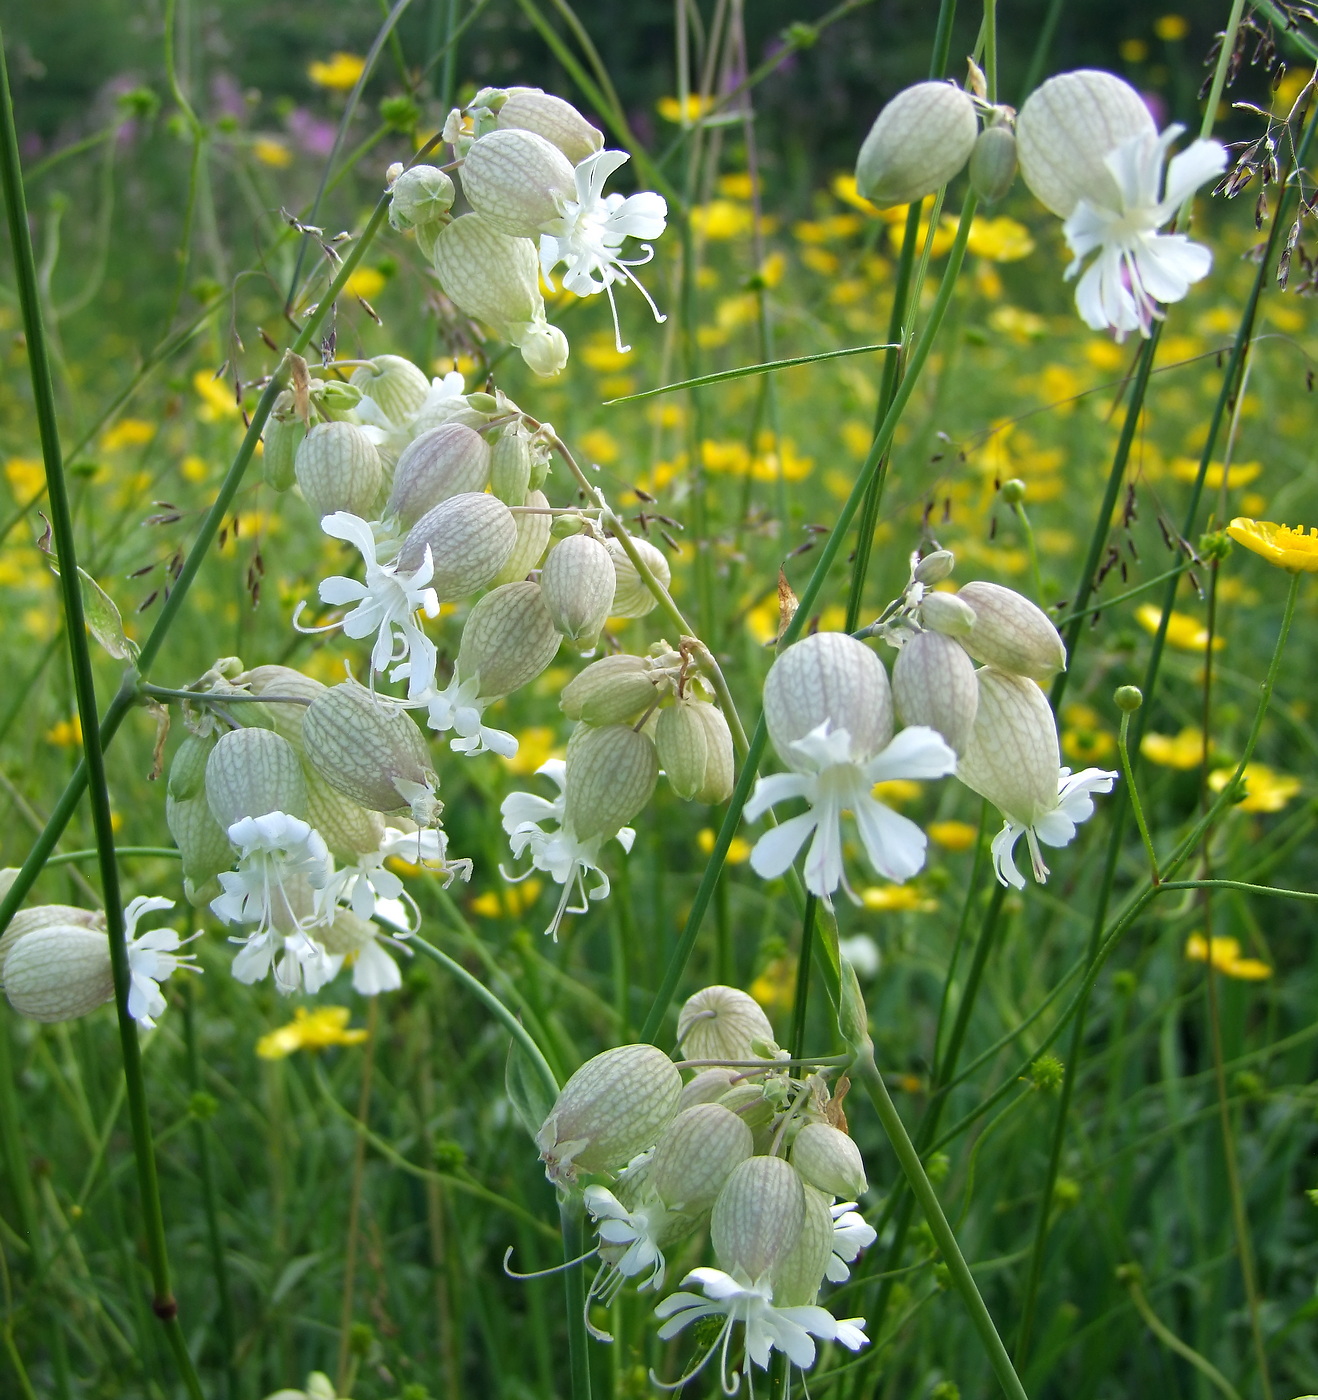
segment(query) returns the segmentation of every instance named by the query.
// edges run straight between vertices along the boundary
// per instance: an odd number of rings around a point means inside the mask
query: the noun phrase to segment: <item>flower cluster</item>
[[[856,1209],[855,1199],[868,1189],[863,1162],[822,1074],[796,1078],[757,1003],[738,989],[713,985],[690,997],[679,1017],[678,1038],[692,1075],[684,1081],[680,1067],[653,1045],[628,1045],[596,1055],[568,1080],[536,1137],[548,1177],[562,1189],[581,1189],[585,1208],[597,1226],[599,1266],[587,1297],[587,1326],[599,1340],[612,1340],[589,1319],[591,1304],[609,1302],[628,1281],[658,1294],[668,1276],[668,1257],[705,1225],[718,1267],[702,1265],[686,1271],[681,1288],[658,1301],[659,1339],[671,1339],[693,1322],[712,1317],[721,1325],[689,1371],[663,1388],[680,1389],[718,1353],[725,1393],[734,1394],[740,1381],[729,1371],[733,1328],[743,1327],[742,1372],[751,1384],[753,1368],[766,1369],[773,1349],[802,1371],[814,1365],[818,1341],[835,1342],[853,1351],[867,1343],[862,1318],[839,1319],[817,1302],[822,1284],[847,1280],[850,1264],[876,1235]]]

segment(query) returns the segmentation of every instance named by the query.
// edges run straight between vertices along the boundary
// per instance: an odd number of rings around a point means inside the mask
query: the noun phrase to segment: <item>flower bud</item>
[[[897,715],[904,725],[925,725],[939,733],[955,752],[962,753],[971,738],[978,702],[978,690],[974,664],[958,642],[935,631],[924,631],[910,638],[898,654],[892,673],[892,691]]]
[[[363,396],[361,390],[351,383],[337,380],[312,379],[309,383],[309,396],[311,401],[326,418],[332,421],[342,421],[354,424],[358,422],[356,414]]]
[[[448,214],[453,202],[455,193],[453,182],[445,172],[434,166],[422,164],[414,166],[401,172],[391,185],[390,225],[397,230],[415,229],[441,222]]]
[[[558,650],[560,636],[545,604],[541,586],[527,580],[503,585],[486,594],[473,606],[464,627],[457,660],[457,672],[463,679],[479,677],[477,697],[482,701],[501,698],[526,685],[545,670]]]
[[[715,1067],[702,1070],[683,1086],[678,1101],[678,1112],[701,1104],[721,1101],[732,1087],[738,1071]]]
[[[659,765],[653,740],[623,723],[599,727],[582,724],[574,731],[567,745],[564,822],[582,842],[598,835],[611,838],[646,805],[656,785]]]
[[[950,83],[929,81],[904,89],[881,110],[860,150],[855,171],[859,193],[882,208],[910,203],[932,193],[952,179],[967,164],[979,130],[973,101],[969,94]]]
[[[567,1081],[535,1138],[550,1181],[562,1185],[574,1182],[579,1171],[613,1172],[653,1145],[674,1114],[682,1077],[671,1060],[652,1044],[632,1044],[605,1051],[586,1062]]]
[[[994,204],[1006,195],[1014,182],[1017,169],[1016,138],[1010,127],[1004,124],[988,127],[979,134],[970,156],[968,172],[971,187],[985,204]]]
[[[44,1023],[62,1022],[82,1016],[112,999],[114,990],[108,942],[105,932],[79,925],[53,924],[32,931],[9,947],[1,969],[5,994],[15,1012]]]
[[[306,808],[306,787],[298,754],[291,744],[273,731],[255,728],[233,730],[221,736],[207,758],[205,788],[207,801],[218,825],[224,831],[244,817],[257,817],[277,810],[301,818]]]
[[[296,454],[307,433],[307,426],[296,410],[295,398],[291,390],[283,390],[278,397],[262,435],[263,447],[262,466],[265,482],[279,492],[289,490],[294,483]]]
[[[412,527],[403,542],[398,561],[401,571],[410,572],[421,566],[427,546],[430,550],[434,571],[431,582],[441,600],[467,597],[489,584],[504,565],[518,540],[515,517],[499,499],[483,493],[465,493],[450,497],[425,513]]]
[[[410,443],[398,458],[386,509],[388,515],[397,517],[404,530],[410,529],[425,513],[442,502],[460,494],[482,492],[489,480],[491,451],[484,438],[470,427],[457,423],[449,423],[424,432]]]
[[[804,1182],[829,1195],[848,1200],[855,1200],[869,1188],[861,1155],[853,1139],[846,1133],[826,1123],[807,1123],[798,1133],[791,1149],[791,1160]]]
[[[297,450],[295,471],[298,485],[317,519],[338,511],[345,511],[365,519],[370,517],[382,480],[382,468],[376,449],[362,429],[350,423],[332,422],[317,425],[311,429]]]
[[[512,87],[507,90],[507,97],[497,114],[497,128],[502,129],[519,129],[534,132],[555,146],[573,166],[603,148],[603,134],[585,119],[577,109],[563,99],[536,88]]]
[[[612,606],[617,584],[617,576],[612,557],[603,544],[585,533],[561,541],[551,549],[542,567],[540,582],[546,606],[560,632],[580,649],[588,650],[594,647]]]
[[[655,703],[660,694],[655,673],[645,658],[619,653],[593,662],[567,684],[560,697],[560,707],[569,719],[583,720],[592,725],[607,725],[634,721]]]
[[[975,660],[1045,683],[1066,667],[1066,652],[1060,634],[1042,610],[1013,590],[985,581],[972,581],[961,588],[957,595],[974,609],[975,621],[969,635],[961,638],[961,643]]]
[[[1016,119],[1017,154],[1023,179],[1035,196],[1058,217],[1068,219],[1082,197],[1100,208],[1120,209],[1125,206],[1115,179],[1103,159],[1123,143],[1137,136],[1156,134],[1156,125],[1142,97],[1133,87],[1109,73],[1096,70],[1080,70],[1051,77],[1030,95]]]
[[[718,1103],[709,1102],[686,1108],[677,1114],[660,1135],[648,1167],[648,1184],[670,1210],[699,1217],[711,1209],[733,1169],[753,1154],[752,1132],[739,1117]]]
[[[434,795],[438,782],[424,738],[416,725],[404,711],[378,700],[370,691],[352,680],[329,688],[308,707],[303,724],[306,758],[332,788],[364,807],[386,814],[409,811],[418,825],[431,825],[442,805]]]
[[[1114,693],[1114,700],[1119,709],[1127,713],[1132,713],[1140,708],[1143,702],[1143,695],[1139,688],[1133,685],[1121,685]]]
[[[937,549],[922,557],[913,569],[913,577],[915,581],[927,586],[940,582],[950,576],[955,566],[955,556],[951,550]]]
[[[1057,802],[1060,759],[1055,719],[1046,697],[1034,681],[988,665],[976,673],[979,690],[978,709],[970,743],[959,758],[956,776],[967,786],[999,808],[1007,816],[1029,827],[1037,815],[1053,809]]]
[[[962,638],[969,635],[975,621],[975,612],[968,602],[956,594],[941,592],[932,592],[925,595],[919,606],[919,620],[927,628],[948,637]]]
[[[525,509],[514,514],[516,541],[503,566],[491,582],[498,584],[525,580],[527,576],[539,563],[549,542],[552,519],[548,500],[540,490],[533,490],[526,497],[524,503]]]
[[[802,1181],[790,1164],[780,1157],[752,1156],[734,1168],[713,1206],[710,1235],[720,1267],[729,1274],[740,1268],[752,1282],[765,1278],[795,1248],[805,1224],[805,1202]]]
[[[719,707],[704,700],[678,701],[673,708],[661,711],[655,730],[655,739],[661,765],[674,791],[683,799],[716,805],[726,801],[731,794],[735,777],[735,762],[731,732],[727,721]]]
[[[523,506],[531,485],[532,455],[529,430],[518,420],[507,425],[492,446],[490,468],[490,490],[508,506]]]
[[[406,424],[426,401],[431,386],[427,377],[415,364],[401,356],[387,354],[377,356],[355,369],[349,382],[371,399],[390,423],[400,426]]]
[[[775,1307],[811,1306],[815,1303],[829,1263],[834,1251],[834,1223],[829,1195],[819,1191],[806,1182],[803,1187],[805,1209],[801,1234],[794,1248],[778,1263],[773,1272],[773,1298]]]
[[[543,377],[553,377],[566,365],[569,357],[569,343],[561,329],[539,317],[529,322],[508,327],[508,337],[518,348],[527,366],[535,373]]]
[[[377,851],[384,837],[385,823],[383,816],[377,811],[364,807],[330,785],[315,768],[306,773],[307,791],[306,821],[321,835],[333,857],[347,863],[354,863],[361,855]]]
[[[500,232],[512,237],[535,238],[561,216],[564,204],[577,198],[573,166],[558,148],[532,131],[512,128],[493,131],[475,141],[467,152],[462,168],[462,188],[474,211]]]
[[[617,580],[614,596],[609,612],[610,616],[634,618],[646,615],[656,606],[657,602],[619,541],[611,538],[605,542],[613,561]],[[651,573],[662,587],[667,589],[671,581],[671,573],[665,556],[646,540],[634,537],[631,542]]]
[[[32,906],[16,912],[0,940],[0,984],[2,984],[4,962],[11,948],[22,938],[40,929],[57,926],[70,926],[95,930],[104,941],[106,924],[103,911],[58,904]]]
[[[818,632],[793,644],[777,657],[766,678],[763,695],[764,713],[769,735],[782,760],[793,767],[791,744],[828,722],[832,730],[845,729],[850,736],[853,761],[862,762],[877,754],[892,739],[893,710],[887,673],[877,655],[862,643],[841,632]]]
[[[677,1042],[685,1058],[742,1061],[763,1058],[753,1049],[756,1043],[773,1044],[773,1029],[760,1005],[745,992],[729,986],[715,985],[703,989],[692,995],[684,1004],[678,1017]]]

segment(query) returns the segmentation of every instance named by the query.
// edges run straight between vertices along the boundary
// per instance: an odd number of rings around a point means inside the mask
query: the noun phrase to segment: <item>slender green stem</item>
[[[36,415],[45,468],[52,529],[60,564],[60,586],[79,717],[84,738],[84,753],[99,863],[117,1015],[153,1296],[152,1309],[163,1324],[183,1382],[194,1400],[203,1396],[179,1323],[174,1299],[137,1028],[128,1008],[130,974],[108,786],[101,746],[95,684],[76,557],[73,520],[61,454],[49,353],[43,326],[36,267],[29,228],[9,78],[0,33],[0,182],[3,186],[23,320]]]
[[[350,1386],[351,1338],[355,1298],[356,1266],[360,1237],[360,1214],[365,1165],[366,1138],[359,1134],[354,1144],[345,1246],[336,1375],[336,1393],[345,1393]],[[363,1056],[356,1119],[364,1126],[368,1126],[379,1016],[379,997],[370,998],[367,1025],[367,1038]]]
[[[809,973],[815,932],[817,897],[812,893],[807,895],[802,927],[791,1034],[789,1044],[791,1055],[795,1058],[802,1058],[804,1051],[809,992]]]
[[[1239,1394],[1222,1373],[1197,1351],[1181,1339],[1157,1317],[1145,1296],[1137,1276],[1130,1266],[1125,1267],[1123,1278],[1134,1306],[1149,1329],[1164,1345],[1187,1361],[1210,1381],[1227,1400],[1241,1400]]]
[[[585,1324],[586,1289],[582,1264],[578,1263],[563,1270],[572,1400],[591,1400],[589,1341]],[[580,1193],[574,1191],[560,1195],[559,1203],[560,1225],[565,1263],[579,1259],[584,1251],[584,1206]]]
[[[1155,885],[1160,882],[1156,855],[1143,807],[1135,782],[1130,756],[1128,740],[1131,712],[1123,711],[1119,730],[1118,743],[1122,773],[1126,786],[1127,796],[1135,816],[1140,835],[1149,860],[1152,880]]]
[[[985,62],[984,66],[988,100],[991,104],[997,102],[998,80],[996,16],[996,0],[984,0],[983,13],[984,54]]]
[[[1031,578],[1036,601],[1040,607],[1045,605],[1039,559],[1035,537],[1023,500],[1016,500],[1011,504],[1027,549]]]
[[[919,1204],[956,1289],[960,1295],[1004,1394],[1015,1400],[1026,1400],[1026,1395],[942,1208],[937,1196],[873,1058],[872,1049],[857,1057],[856,1068],[901,1166],[912,1194]]]

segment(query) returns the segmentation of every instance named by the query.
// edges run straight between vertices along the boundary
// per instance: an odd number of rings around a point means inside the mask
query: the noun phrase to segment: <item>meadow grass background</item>
[[[1198,895],[1163,896],[1124,937],[1096,985],[1055,1193],[1040,1201],[1056,1099],[1056,1068],[1036,1062],[1065,996],[1029,1020],[1084,954],[1111,820],[1102,805],[1043,886],[1006,898],[930,1169],[993,1314],[1011,1335],[1039,1210],[1053,1219],[1033,1344],[1022,1377],[1030,1396],[1296,1396],[1318,1388],[1316,997],[1312,906],[1229,893],[1213,897],[1211,932],[1241,947],[1217,969],[1227,1120],[1246,1204],[1270,1377],[1255,1367],[1215,1091]],[[506,1279],[503,1250],[531,1270],[559,1256],[553,1195],[504,1090],[507,1035],[433,963],[410,961],[403,990],[370,1006],[336,983],[311,1002],[347,1006],[366,1043],[267,1059],[256,1044],[293,1014],[271,988],[234,984],[223,933],[199,912],[201,977],[170,982],[171,1010],[144,1048],[182,1325],[210,1395],[258,1397],[325,1369],[356,1399],[566,1394],[561,1284]],[[568,371],[542,383],[455,321],[409,241],[385,231],[354,278],[335,315],[338,356],[404,353],[429,370],[494,381],[563,436],[630,515],[669,515],[674,594],[725,662],[742,716],[754,718],[776,628],[778,565],[799,587],[869,448],[881,365],[877,352],[633,403],[607,403],[697,373],[885,340],[901,223],[856,201],[847,162],[884,98],[925,72],[932,19],[916,7],[859,6],[755,91],[763,211],[757,212],[743,126],[717,130],[689,179],[693,260],[684,286],[679,229],[663,238],[647,284],[671,319],[656,327],[636,296],[619,298],[629,353],[617,352],[605,306],[552,300],[573,347]],[[234,388],[273,370],[300,241],[278,213],[310,210],[345,99],[306,67],[368,46],[379,18],[365,6],[177,6],[178,78],[199,124],[191,129],[166,83],[159,11],[87,4],[69,46],[56,41],[63,9],[2,6],[83,560],[141,639],[244,431]],[[977,219],[951,314],[896,439],[864,616],[898,593],[922,538],[956,551],[956,581],[987,577],[1067,611],[1115,446],[1135,347],[1089,333],[1073,313],[1058,225],[1021,188]],[[47,1027],[4,1015],[5,1173],[0,1189],[3,1339],[39,1396],[171,1396],[181,1393],[148,1303],[113,1014]],[[657,792],[608,902],[544,940],[553,892],[503,881],[499,801],[567,740],[557,692],[579,664],[567,657],[495,713],[523,742],[516,761],[439,759],[451,849],[477,863],[468,889],[412,878],[428,936],[523,1012],[561,1078],[596,1050],[635,1038],[680,929],[720,817]],[[1059,717],[1066,762],[1116,767],[1114,687],[1142,678],[1162,590],[1135,591],[1183,561],[1172,547],[1255,264],[1254,189],[1234,202],[1201,199],[1196,233],[1215,250],[1214,270],[1167,318],[1102,579]],[[0,291],[0,590],[7,619],[0,635],[0,864],[19,865],[79,754],[56,582],[39,551],[42,472],[8,257]],[[990,885],[972,880],[981,803],[954,782],[889,795],[934,835],[927,868],[906,887],[865,886],[860,908],[838,902],[840,934],[873,941],[864,983],[880,1062],[908,1124],[926,1114],[940,1004],[956,1005]],[[1240,751],[1277,633],[1287,578],[1239,549],[1219,564],[1210,640],[1204,566],[1184,576],[1138,774],[1155,840],[1170,846]],[[262,486],[257,463],[151,680],[186,685],[220,656],[293,665],[331,682],[365,650],[292,632],[289,614],[341,560],[303,503]],[[1224,461],[1209,477],[1207,528],[1240,514],[1296,523],[1315,517],[1314,309],[1268,282]],[[870,1316],[872,1347],[815,1372],[815,1397],[991,1395],[994,1383],[922,1225],[894,1260],[883,1237],[848,1287],[845,1312]],[[1316,887],[1315,591],[1306,585],[1248,794],[1212,832],[1212,874],[1305,891]],[[407,18],[351,123],[317,224],[360,230],[388,166],[435,130],[447,103],[434,77],[408,87],[449,17],[438,4]],[[751,989],[785,1036],[794,994],[799,921],[782,888],[753,877],[738,842],[683,987],[724,980]],[[1067,4],[1045,72],[1088,61],[1113,68],[1189,116],[1220,6],[1175,15]],[[675,139],[669,10],[581,10],[652,153]],[[456,47],[453,94],[490,80],[538,82],[580,101],[513,6],[490,6]],[[131,715],[109,755],[118,838],[127,848],[168,846],[150,713]],[[593,1359],[597,1395],[640,1396],[663,1357],[644,1301],[626,1296]],[[859,1107],[851,1123],[869,1164],[874,1219],[898,1176],[876,1123]],[[94,862],[76,859],[46,870],[33,898],[91,905]],[[182,896],[175,860],[126,855],[125,892]],[[1042,12],[1003,10],[1004,74],[1025,74]],[[823,13],[770,6],[747,17],[757,54],[787,22]],[[997,486],[1022,479],[1040,576]],[[639,651],[665,631],[655,613],[616,628],[618,644]],[[823,628],[843,625],[845,561],[818,610]],[[1147,872],[1130,823],[1116,890]],[[817,996],[809,1044],[828,1054],[836,1033]],[[1233,96],[1271,104],[1260,73],[1246,69]],[[95,842],[80,812],[59,849],[86,853]],[[952,69],[973,45],[979,14],[960,16]],[[934,231],[926,306],[951,236]],[[100,694],[113,695],[120,667],[98,658]],[[1216,1367],[1216,1379],[1168,1344],[1169,1334]],[[0,1392],[19,1395],[18,1369],[0,1360]],[[868,88],[857,73],[866,52],[884,56]],[[329,278],[313,241],[302,270]],[[1303,85],[1295,63],[1276,110]]]

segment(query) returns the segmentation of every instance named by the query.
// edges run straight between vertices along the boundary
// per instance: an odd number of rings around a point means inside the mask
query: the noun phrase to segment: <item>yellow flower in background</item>
[[[348,91],[356,85],[365,68],[365,58],[346,52],[334,52],[328,61],[313,61],[306,71],[313,84],[331,91]]]
[[[1214,490],[1221,489],[1224,481],[1228,489],[1235,489],[1252,483],[1263,472],[1262,464],[1258,462],[1236,463],[1225,469],[1221,463],[1210,463],[1205,478],[1205,486]],[[1187,457],[1172,458],[1170,472],[1176,479],[1191,483],[1197,480],[1200,463],[1198,459]]]
[[[604,428],[594,428],[580,435],[579,443],[584,454],[593,462],[607,466],[617,461],[622,454],[622,450],[616,438]]]
[[[841,264],[838,256],[825,248],[807,245],[799,250],[799,258],[803,265],[822,276],[831,278],[838,270]]]
[[[557,748],[555,730],[548,726],[532,726],[518,732],[518,751],[513,757],[505,760],[505,765],[510,772],[521,775],[534,774],[545,761],[554,756]]]
[[[349,1029],[350,1008],[334,1006],[320,1007],[310,1011],[300,1006],[295,1008],[293,1021],[261,1037],[256,1044],[256,1054],[263,1059],[281,1059],[303,1049],[318,1050],[337,1045],[355,1045],[369,1039],[369,1032],[363,1028]]]
[[[25,499],[38,493],[45,488],[45,474],[43,462],[39,459],[12,457],[5,462],[5,475],[16,496]]]
[[[259,137],[252,144],[252,154],[258,162],[275,169],[287,168],[293,161],[292,153],[284,142],[270,137]]]
[[[1181,40],[1187,37],[1190,28],[1188,20],[1183,16],[1172,13],[1160,16],[1154,21],[1153,30],[1157,37],[1166,42],[1172,42]]]
[[[918,890],[908,885],[868,886],[860,891],[861,902],[866,909],[878,912],[932,912],[938,908],[938,901],[923,895]]]
[[[794,1004],[797,963],[796,958],[786,955],[769,962],[748,988],[749,993],[767,1013],[789,1011]]]
[[[203,422],[217,422],[227,418],[239,417],[240,407],[234,398],[232,387],[228,381],[216,378],[209,371],[202,369],[193,373],[192,382],[195,391],[203,401],[197,412],[198,419]]]
[[[942,257],[950,248],[955,239],[958,220],[950,215],[944,214],[933,236],[930,255],[934,258]],[[901,225],[894,221],[888,233],[894,249],[899,250],[904,237],[905,212],[903,208]],[[922,251],[929,232],[929,224],[922,220],[918,230],[918,249]],[[885,211],[885,217],[894,211]]]
[[[841,201],[865,213],[880,216],[881,213],[872,202],[860,195],[854,174],[847,173],[835,175],[830,186],[832,193]]]
[[[872,790],[873,795],[889,807],[899,807],[919,797],[923,791],[923,786],[920,782],[909,779],[893,779],[876,783]],[[841,626],[836,629],[826,627],[825,630],[841,630]],[[825,625],[821,618],[821,626]]]
[[[663,96],[656,102],[656,111],[663,120],[676,124],[695,122],[714,104],[711,98],[703,98],[697,93],[689,93],[684,101],[675,96]]]
[[[1137,38],[1131,38],[1122,41],[1119,46],[1119,54],[1126,63],[1141,63],[1148,57],[1148,46],[1145,40]]]
[[[79,716],[75,715],[71,718],[59,721],[46,732],[45,738],[48,743],[58,747],[73,747],[80,746],[82,742],[82,734]]]
[[[1033,252],[1036,245],[1028,229],[1017,221],[1005,216],[973,220],[966,247],[974,255],[995,262],[1010,262],[1025,258]]]
[[[132,418],[126,418],[110,427],[102,436],[102,445],[105,450],[112,451],[131,446],[141,446],[150,442],[156,433],[155,425],[144,420]]]
[[[947,850],[954,852],[964,851],[974,846],[978,836],[978,829],[973,824],[956,820],[932,822],[926,829],[930,839]]]
[[[726,198],[750,201],[754,192],[754,182],[749,172],[740,172],[721,175],[717,182],[717,191]]]
[[[1173,611],[1170,615],[1166,635],[1168,645],[1181,650],[1203,653],[1208,649],[1208,631],[1197,619],[1185,614]],[[1153,604],[1143,604],[1136,611],[1136,619],[1150,634],[1156,634],[1162,622],[1162,610]],[[1220,650],[1225,644],[1223,638],[1216,636],[1213,640],[1213,650]]]
[[[995,308],[989,317],[989,325],[991,329],[1020,343],[1040,338],[1047,333],[1047,324],[1041,316],[1011,305],[1003,305]]]
[[[744,864],[748,859],[752,848],[750,843],[735,835],[729,845],[725,863],[732,865]],[[708,856],[713,852],[716,842],[716,832],[711,828],[704,828],[697,834],[697,844],[702,853]]]
[[[759,270],[759,275],[765,287],[770,289],[776,287],[781,282],[786,270],[786,257],[780,252],[775,252],[766,256]]]
[[[1237,809],[1249,812],[1276,812],[1281,810],[1300,792],[1302,784],[1298,778],[1279,773],[1264,763],[1250,763],[1245,766],[1242,777],[1245,784],[1245,797],[1237,805]],[[1236,772],[1233,767],[1217,769],[1208,775],[1207,786],[1215,793],[1221,793]]]
[[[1190,961],[1207,962],[1211,959],[1214,970],[1240,980],[1262,980],[1271,976],[1272,968],[1261,960],[1241,957],[1241,947],[1239,941],[1233,937],[1215,936],[1209,941],[1200,932],[1189,935],[1185,947],[1185,957]]]
[[[205,481],[209,474],[209,467],[204,459],[194,454],[189,454],[183,458],[179,468],[180,474],[185,480],[194,483]]]
[[[1102,719],[1091,706],[1076,703],[1064,707],[1061,741],[1062,752],[1066,757],[1086,765],[1102,763],[1117,751],[1116,737],[1103,727]]]
[[[386,284],[386,277],[376,269],[368,267],[357,267],[344,284],[344,294],[358,296],[368,301],[379,294]]]
[[[504,886],[496,890],[487,891],[471,900],[470,907],[473,913],[485,918],[516,917],[533,906],[543,887],[543,883],[537,878],[529,878],[518,884]]]
[[[593,370],[599,373],[612,373],[624,368],[636,359],[636,351],[632,349],[619,350],[612,337],[597,337],[590,340],[582,347],[579,353],[581,359]]]
[[[1204,760],[1203,731],[1196,727],[1185,727],[1174,737],[1152,732],[1147,733],[1142,737],[1140,749],[1143,756],[1156,765],[1181,770],[1188,770],[1199,766]]]
[[[746,205],[725,199],[715,199],[705,204],[692,207],[690,216],[692,227],[698,235],[710,241],[724,241],[747,235],[753,227],[753,211]]]
[[[1293,573],[1318,571],[1318,528],[1311,527],[1306,534],[1303,527],[1294,528],[1265,521],[1258,521],[1238,516],[1227,526],[1227,532],[1233,540],[1262,557],[1272,564]]]

